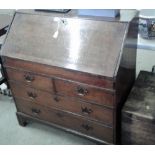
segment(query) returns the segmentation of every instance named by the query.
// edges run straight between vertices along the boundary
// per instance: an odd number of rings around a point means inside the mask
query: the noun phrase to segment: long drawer
[[[113,143],[113,128],[105,126],[99,123],[94,122],[86,119],[82,117],[77,116],[69,113],[64,112],[54,109],[48,109],[42,106],[34,104],[29,103],[23,104],[23,101],[21,100],[16,100],[17,107],[18,111],[34,117],[39,119],[54,123],[61,126],[72,129],[74,130],[85,134],[105,141],[109,143]]]
[[[74,98],[64,97],[65,96],[54,95],[50,93],[44,91],[40,91],[29,87],[22,86],[14,82],[10,82],[11,89],[13,94],[15,98],[21,98],[29,101],[33,103],[38,104],[51,108],[55,107],[60,109],[63,110],[75,113],[82,115],[91,119],[96,119],[94,120],[100,121],[110,126],[113,126],[113,109],[101,107],[101,106],[85,102],[78,100]]]
[[[56,91],[61,94],[69,96],[77,97],[86,100],[90,100],[88,101],[96,103],[100,105],[104,105],[109,107],[113,107],[115,91],[113,90],[107,90],[96,87],[92,87],[92,86],[76,82],[68,81],[67,80],[55,79],[55,83]]]
[[[38,75],[31,72],[26,71],[22,71],[14,69],[7,68],[6,70],[7,74],[9,80],[14,80],[20,82],[29,86],[31,86],[38,89],[43,90],[44,90],[48,91],[53,92],[53,88],[52,79],[47,77]]]

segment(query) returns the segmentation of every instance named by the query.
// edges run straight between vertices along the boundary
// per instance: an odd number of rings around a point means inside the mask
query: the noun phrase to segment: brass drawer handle
[[[27,94],[31,99],[35,99],[37,96],[37,94],[32,92],[27,92]]]
[[[77,86],[77,92],[79,96],[84,96],[88,94],[88,90],[85,88],[83,88],[79,86],[78,88]]]
[[[24,77],[27,83],[28,82],[29,83],[35,80],[35,77],[31,75],[25,74]]]
[[[82,124],[81,127],[88,131],[91,130],[93,130],[93,127],[92,127],[87,124]]]
[[[92,109],[85,107],[81,107],[82,113],[86,114],[90,114],[94,111]]]
[[[38,115],[41,111],[38,109],[36,109],[32,108],[31,110],[34,115]]]
[[[55,95],[54,99],[57,103],[58,102],[61,100],[56,96]]]

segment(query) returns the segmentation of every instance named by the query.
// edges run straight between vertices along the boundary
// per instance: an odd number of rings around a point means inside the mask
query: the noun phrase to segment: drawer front
[[[18,98],[22,98],[27,100],[36,102],[37,103],[44,103],[49,104],[49,105],[55,101],[55,96],[48,92],[35,89],[27,86],[23,84],[11,81],[9,81],[9,82],[11,89],[12,92],[14,97]]]
[[[52,92],[53,90],[52,80],[53,79],[49,78],[43,76],[37,75],[31,72],[23,71],[16,70],[14,69],[6,68],[7,75],[9,80],[14,80],[20,82],[29,86],[31,86],[38,89],[43,90],[49,91]]]
[[[55,85],[57,93],[60,94],[58,93],[69,96],[76,97],[86,100],[88,100],[90,102],[95,102],[97,104],[103,105],[111,107],[113,107],[114,97],[114,91],[109,92],[102,89],[101,89],[94,87],[89,86],[84,84],[72,82],[58,79],[55,79]]]
[[[103,87],[109,89],[113,89],[114,87],[113,83],[113,79],[106,79],[105,77],[94,75],[87,73],[80,72],[78,71],[68,70],[63,68],[45,65],[39,63],[35,63],[30,61],[25,61],[8,57],[6,57],[2,56],[3,61],[3,65],[6,67],[11,67],[18,68],[31,71],[32,72],[36,72],[42,74],[44,74],[49,76],[53,76],[60,77],[66,79],[71,79],[71,80],[80,82],[96,86]]]
[[[20,100],[16,100],[17,106],[18,111],[32,116],[39,119],[54,123],[61,126],[75,130],[90,136],[95,137],[99,139],[103,140],[110,143],[113,143],[113,129],[109,127],[103,126],[102,124],[87,120],[82,117],[75,116],[75,115],[64,112],[58,110],[52,109],[48,109],[39,105],[38,105],[27,103],[25,104],[22,100],[22,104]]]
[[[113,126],[113,109],[108,108],[104,108],[100,106],[77,100],[78,99],[73,98],[63,97],[64,96],[53,95],[47,92],[41,91],[28,87],[21,86],[13,82],[10,82],[10,85],[15,98],[22,98],[26,100],[31,101],[31,103],[38,104],[51,108],[55,107],[56,108],[67,111],[79,114],[89,118],[92,119],[100,121],[110,126]]]

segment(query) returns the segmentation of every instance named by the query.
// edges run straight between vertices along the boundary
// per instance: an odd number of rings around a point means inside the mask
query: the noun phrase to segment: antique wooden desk
[[[17,117],[20,125],[25,126],[29,121],[33,120],[48,124],[102,143],[113,144],[117,143],[117,134],[119,131],[119,119],[120,108],[126,97],[134,81],[135,75],[135,65],[136,51],[125,46],[125,39],[128,36],[130,23],[122,22],[112,22],[80,18],[66,18],[47,15],[29,14],[18,12],[16,14],[1,53],[7,78],[13,94],[17,109]]]

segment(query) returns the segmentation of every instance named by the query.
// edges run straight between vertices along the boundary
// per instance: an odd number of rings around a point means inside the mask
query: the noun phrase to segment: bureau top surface
[[[16,13],[15,17],[9,32],[6,40],[3,46],[1,55],[13,58],[40,63],[43,64],[60,67],[73,70],[104,76],[109,77],[113,77],[116,69],[119,62],[127,29],[128,23],[100,21],[76,18],[68,18],[45,16],[29,14]]]

